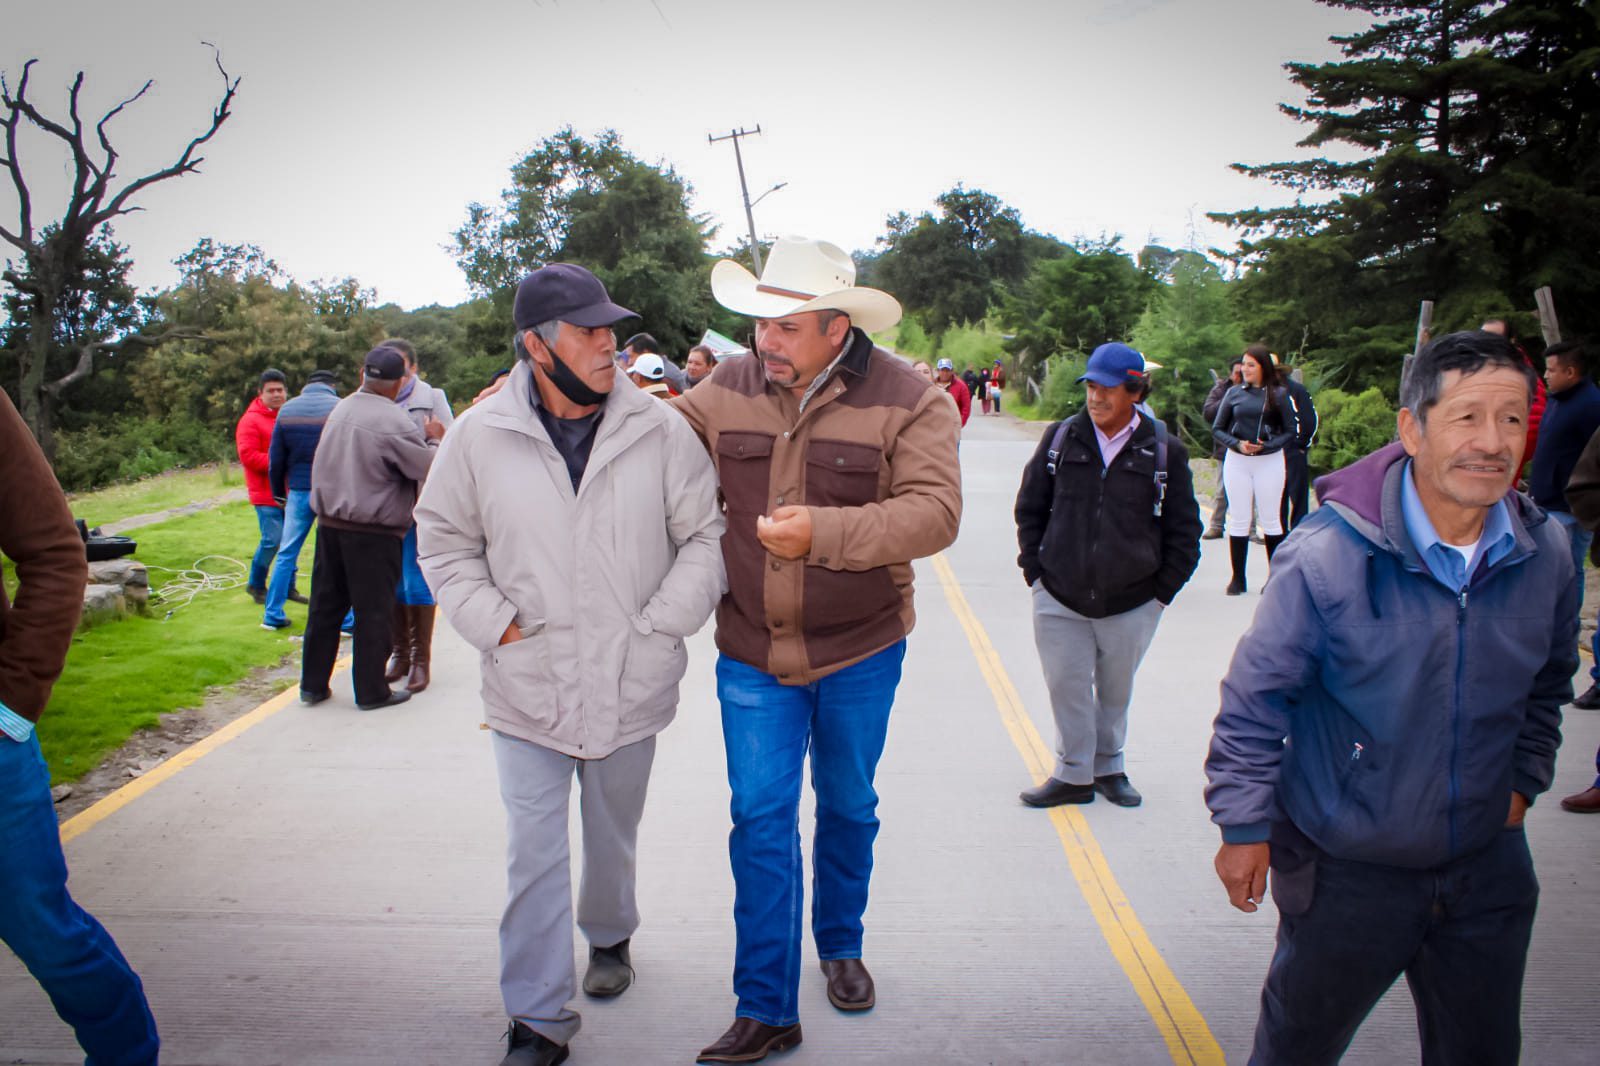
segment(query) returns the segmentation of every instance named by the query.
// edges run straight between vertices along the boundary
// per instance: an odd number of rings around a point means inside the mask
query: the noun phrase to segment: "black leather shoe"
[[[1138,807],[1142,802],[1142,796],[1131,784],[1126,774],[1120,773],[1096,777],[1093,788],[1113,804],[1124,807]]]
[[[309,599],[300,592],[297,587],[292,586],[286,596],[287,602],[292,602],[297,604],[306,605],[310,603]]]
[[[875,991],[873,979],[859,958],[852,959],[822,960],[821,969],[827,980],[827,993],[830,1003],[839,1010],[849,1012],[870,1010],[875,1004]]]
[[[699,1063],[747,1063],[760,1061],[771,1053],[793,1048],[802,1042],[802,1032],[799,1023],[789,1026],[770,1026],[746,1017],[737,1017],[733,1024],[718,1041],[702,1050],[695,1061]]]
[[[1201,536],[1201,540],[1215,540],[1222,539],[1223,535],[1222,529],[1212,529],[1208,528]]]
[[[1591,685],[1587,690],[1572,701],[1571,706],[1586,710],[1595,710],[1600,709],[1600,682]]]
[[[1241,595],[1247,591],[1247,585],[1243,578],[1234,578],[1229,584],[1226,589],[1226,595],[1231,596]]]
[[[629,940],[625,939],[612,947],[591,947],[589,963],[583,982],[583,989],[586,994],[600,999],[619,995],[629,987],[634,976],[629,949]]]
[[[326,690],[319,692],[313,692],[305,689],[301,689],[299,695],[299,699],[302,704],[309,706],[313,706],[331,698],[331,692]]]
[[[411,693],[404,688],[391,691],[386,699],[372,703],[357,703],[359,710],[368,711],[394,706],[408,701],[411,697]]]
[[[1019,797],[1024,804],[1038,808],[1046,808],[1066,804],[1081,804],[1093,802],[1096,788],[1090,784],[1078,785],[1061,781],[1051,777],[1035,788],[1022,792]]]
[[[521,1022],[513,1019],[507,1032],[508,1051],[499,1066],[555,1066],[566,1061],[569,1055],[569,1048],[565,1045],[558,1045]]]
[[[247,587],[247,591],[256,605],[264,605],[266,600],[267,588]]]

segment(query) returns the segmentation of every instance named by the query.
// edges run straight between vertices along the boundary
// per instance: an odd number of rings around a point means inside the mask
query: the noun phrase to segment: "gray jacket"
[[[479,651],[486,719],[493,729],[579,758],[594,759],[661,731],[674,717],[687,657],[683,641],[706,622],[726,587],[720,540],[724,527],[712,463],[694,431],[671,408],[639,390],[619,370],[602,414],[582,482],[575,493],[564,459],[537,416],[531,370],[524,359],[497,394],[464,413],[446,437],[417,509],[420,566],[453,628]],[[525,638],[500,646],[500,638],[513,620]]]
[[[310,505],[320,522],[331,527],[404,536],[412,521],[412,512],[417,496],[417,483],[425,477],[437,451],[402,409],[381,395],[359,391],[339,401],[326,422],[313,460]]]
[[[442,389],[430,385],[419,377],[415,379],[412,391],[402,405],[420,432],[424,426],[426,418],[430,414],[448,429],[454,423],[454,416],[446,396]]]

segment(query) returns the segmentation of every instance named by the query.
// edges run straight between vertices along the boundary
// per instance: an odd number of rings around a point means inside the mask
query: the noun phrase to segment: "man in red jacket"
[[[287,399],[286,378],[280,370],[268,368],[260,376],[257,396],[249,405],[236,426],[236,448],[244,472],[249,500],[255,509],[260,533],[260,541],[253,556],[247,589],[257,604],[265,603],[268,571],[276,554],[282,531],[284,516],[282,505],[274,499],[269,482],[269,448],[278,411]]]
[[[935,384],[949,393],[957,405],[962,426],[967,423],[971,410],[971,394],[964,382],[955,375],[953,361],[947,358],[940,358],[937,363],[935,373]]]

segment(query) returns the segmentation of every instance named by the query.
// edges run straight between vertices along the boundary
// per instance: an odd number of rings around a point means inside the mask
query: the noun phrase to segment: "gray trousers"
[[[1123,750],[1134,675],[1153,638],[1162,613],[1162,605],[1155,599],[1124,613],[1094,620],[1065,607],[1036,581],[1033,590],[1035,639],[1052,704],[1057,733],[1057,762],[1051,777],[1070,784],[1088,785],[1094,778],[1124,772]]]
[[[599,760],[581,760],[495,731],[493,741],[502,798],[508,815],[508,899],[500,925],[501,987],[506,1013],[558,1044],[568,1044],[580,1028],[581,1016],[566,1005],[576,996],[569,832],[569,800],[574,772],[580,784],[583,866],[577,913],[577,923],[591,946],[608,947],[632,936],[639,923],[636,895],[636,844],[655,748],[654,736],[622,748]]]

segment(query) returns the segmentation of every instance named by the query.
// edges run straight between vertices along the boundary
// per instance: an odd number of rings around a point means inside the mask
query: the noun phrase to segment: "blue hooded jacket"
[[[1523,495],[1507,493],[1515,546],[1494,564],[1480,565],[1464,590],[1451,589],[1432,576],[1406,531],[1400,502],[1407,455],[1395,443],[1316,483],[1322,505],[1278,549],[1260,607],[1222,682],[1222,701],[1206,766],[1208,805],[1228,844],[1267,841],[1274,821],[1287,820],[1326,855],[1421,870],[1486,847],[1505,824],[1513,789],[1532,800],[1551,784],[1563,705],[1572,698],[1577,659],[1577,594],[1567,534]]]

